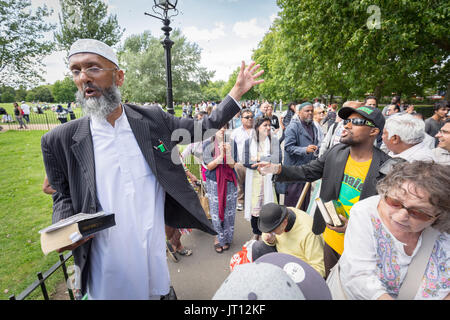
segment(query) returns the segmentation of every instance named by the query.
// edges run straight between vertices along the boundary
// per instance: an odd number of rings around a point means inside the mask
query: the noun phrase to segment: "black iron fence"
[[[60,268],[62,269],[66,283],[68,283],[69,277],[67,270],[66,262],[73,256],[71,251],[65,255],[59,253],[59,262],[55,263],[50,269],[43,273],[38,271],[37,276],[37,280],[36,280],[22,292],[18,296],[12,295],[8,298],[11,300],[23,300],[31,294],[35,290],[40,287],[42,293],[45,300],[50,300],[45,283],[46,280]],[[67,287],[69,296],[71,300],[75,300],[74,293],[71,288]]]
[[[60,124],[74,119],[79,116],[77,113],[71,113],[59,114],[51,110],[46,110],[39,113],[31,112],[28,116],[26,115],[22,116],[23,127],[17,118],[13,115],[1,115],[1,121],[0,125],[5,129],[10,130],[20,130],[24,129],[39,130],[50,130],[56,126]]]

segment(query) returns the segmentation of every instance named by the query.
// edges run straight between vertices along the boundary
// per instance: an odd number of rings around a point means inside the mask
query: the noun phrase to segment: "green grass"
[[[40,237],[38,231],[51,223],[52,209],[52,200],[50,196],[42,192],[42,184],[45,174],[40,145],[40,139],[46,131],[28,131],[24,132],[8,131],[0,134],[0,266],[0,299],[8,299],[13,293],[17,296],[37,278],[36,273],[40,271],[44,272],[59,260],[58,255],[54,252],[45,257],[40,248]],[[50,293],[55,290],[55,285],[64,279],[61,270],[45,282]],[[28,299],[43,299],[39,288]]]
[[[0,132],[0,262],[0,299],[8,299],[13,294],[17,296],[37,279],[36,275],[38,271],[45,272],[54,264],[59,261],[58,255],[54,252],[45,257],[40,246],[40,236],[38,231],[51,224],[52,208],[52,196],[42,193],[42,184],[45,176],[45,172],[40,145],[40,139],[47,131],[11,131]],[[55,292],[57,284],[65,280],[60,269],[45,282],[50,295]],[[43,299],[40,288],[26,299]],[[198,166],[191,166],[191,171],[199,177]]]

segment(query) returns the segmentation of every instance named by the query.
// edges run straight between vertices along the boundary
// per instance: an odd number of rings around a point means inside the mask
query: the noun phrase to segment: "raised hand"
[[[242,61],[240,71],[237,77],[236,82],[234,86],[231,90],[229,94],[231,96],[238,102],[244,94],[248,91],[254,86],[264,82],[264,79],[255,80],[264,73],[264,70],[257,72],[260,66],[259,64],[255,65],[255,62],[251,62],[246,68],[244,63],[246,62]]]

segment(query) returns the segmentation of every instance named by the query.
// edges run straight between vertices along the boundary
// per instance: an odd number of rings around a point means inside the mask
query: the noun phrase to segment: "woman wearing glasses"
[[[379,195],[373,196],[359,202],[352,207],[351,215],[345,235],[344,252],[339,261],[340,279],[347,299],[449,299],[450,288],[449,283],[449,268],[448,264],[450,248],[449,234],[450,228],[450,199],[449,195],[450,177],[450,167],[428,162],[418,161],[411,163],[404,162],[395,165],[388,175],[377,184]]]

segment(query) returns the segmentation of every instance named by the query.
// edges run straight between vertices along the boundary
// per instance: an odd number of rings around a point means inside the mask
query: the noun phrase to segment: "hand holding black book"
[[[115,225],[114,214],[110,213],[108,214],[103,211],[93,214],[80,213],[59,221],[44,229],[39,231],[41,235],[41,247],[45,255],[52,251],[58,250],[72,245],[78,243],[82,240],[87,240],[95,233]]]

